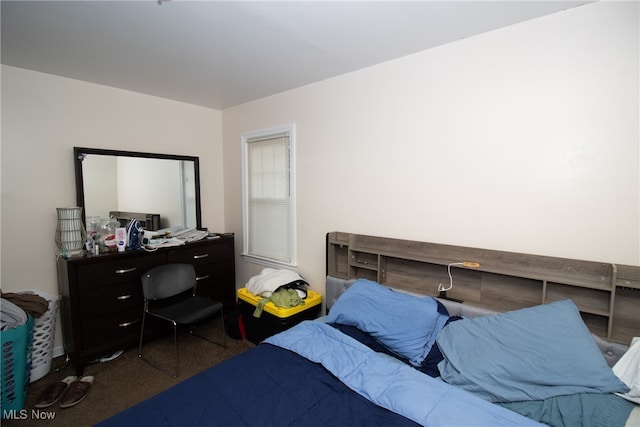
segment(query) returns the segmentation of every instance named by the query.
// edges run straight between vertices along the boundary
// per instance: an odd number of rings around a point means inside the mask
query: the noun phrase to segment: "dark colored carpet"
[[[112,361],[92,364],[86,367],[84,374],[94,376],[95,380],[86,398],[73,408],[61,409],[57,404],[45,409],[34,409],[33,405],[41,392],[50,384],[75,374],[71,366],[64,367],[64,357],[54,359],[50,373],[38,380],[30,384],[24,411],[18,414],[25,419],[2,419],[1,424],[6,427],[49,426],[81,427],[90,426],[156,394],[224,360],[249,349],[254,346],[250,342],[226,338],[227,349],[183,333],[179,338],[178,343],[180,354],[180,376],[174,379],[162,373],[138,358],[137,349],[128,349],[120,356]],[[155,360],[166,361],[164,365],[173,370],[175,356],[172,336],[152,342],[144,346],[144,353]],[[217,341],[221,341],[222,337],[219,320],[215,319],[199,328],[198,332]]]

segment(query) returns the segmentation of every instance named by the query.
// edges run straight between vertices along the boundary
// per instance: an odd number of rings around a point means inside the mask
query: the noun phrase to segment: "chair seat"
[[[223,306],[221,302],[216,301],[196,295],[171,306],[149,309],[149,312],[173,320],[179,324],[191,324],[213,315],[222,310]]]

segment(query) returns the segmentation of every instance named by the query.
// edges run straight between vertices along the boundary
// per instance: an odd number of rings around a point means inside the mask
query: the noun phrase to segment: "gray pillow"
[[[576,306],[570,299],[499,314],[461,320],[452,323],[442,330],[436,341],[445,359],[437,365],[443,380],[478,394],[485,399],[495,402],[504,402],[545,399],[550,397],[578,393],[601,393],[624,392],[628,388],[611,370],[582,319]]]

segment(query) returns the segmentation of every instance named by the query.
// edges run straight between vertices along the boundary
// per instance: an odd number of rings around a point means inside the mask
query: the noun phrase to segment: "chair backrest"
[[[142,276],[142,286],[145,299],[161,299],[171,297],[181,293],[189,289],[193,289],[196,283],[195,269],[192,264],[171,263],[152,268]]]

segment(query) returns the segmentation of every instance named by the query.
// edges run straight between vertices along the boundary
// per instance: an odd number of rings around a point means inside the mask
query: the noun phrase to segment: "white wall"
[[[2,65],[1,228],[1,284],[3,292],[34,288],[53,294],[57,293],[55,254],[56,207],[74,206],[76,202],[73,156],[73,146],[200,156],[203,225],[213,230],[224,230],[223,191],[221,121],[220,111],[83,82]],[[54,345],[62,346],[59,331]]]
[[[638,2],[599,2],[495,31],[220,112],[218,111],[2,65],[1,226],[1,287],[6,291],[34,288],[57,293],[55,265],[55,207],[75,205],[72,146],[81,146],[200,156],[203,225],[215,230],[236,232],[236,254],[242,241],[240,133],[295,122],[297,129],[299,271],[323,293],[325,264],[324,233],[337,230],[479,247],[640,265],[640,203]],[[237,281],[240,286],[261,267],[237,260]],[[55,345],[62,345],[58,332]]]
[[[295,122],[297,127],[298,272],[312,281],[312,288],[323,292],[325,268],[325,232],[345,231],[458,245],[640,265],[639,90],[638,2],[602,2],[577,8],[477,36],[223,111],[226,229],[235,232],[237,242],[242,242],[240,133]],[[242,284],[262,267],[237,260],[237,281]]]

